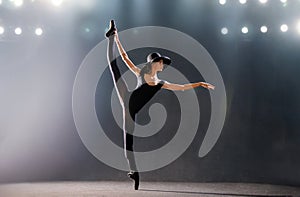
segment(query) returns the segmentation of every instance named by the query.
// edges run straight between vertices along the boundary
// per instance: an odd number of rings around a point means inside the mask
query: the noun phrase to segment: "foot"
[[[131,178],[134,182],[134,189],[137,190],[138,190],[139,186],[139,173],[137,172],[130,172],[127,174],[129,178]]]
[[[110,27],[108,31],[106,32],[105,36],[108,38],[113,35],[114,35],[116,30],[117,30],[113,19],[112,21],[111,19],[110,23]]]

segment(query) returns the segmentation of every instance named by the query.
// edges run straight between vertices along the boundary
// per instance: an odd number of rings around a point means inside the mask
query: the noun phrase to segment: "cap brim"
[[[152,60],[151,62],[157,62],[161,60],[163,60],[163,63],[167,65],[170,65],[171,63],[171,59],[169,57],[165,56],[160,56],[162,57],[157,57]]]

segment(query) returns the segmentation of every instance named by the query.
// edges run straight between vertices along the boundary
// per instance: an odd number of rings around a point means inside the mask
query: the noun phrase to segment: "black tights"
[[[109,36],[108,41],[107,55],[109,67],[111,72],[114,84],[121,104],[123,109],[123,127],[124,145],[124,149],[125,155],[127,159],[129,167],[131,171],[137,171],[137,169],[134,156],[133,147],[133,134],[135,123],[133,119],[132,119],[129,111],[127,99],[129,95],[129,93],[127,85],[122,77],[119,69],[117,65],[116,56],[114,52],[115,51],[114,44],[114,36]]]

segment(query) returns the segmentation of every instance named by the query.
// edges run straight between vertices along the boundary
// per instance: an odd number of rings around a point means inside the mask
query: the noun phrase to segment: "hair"
[[[144,75],[146,74],[150,74],[152,69],[152,66],[150,62],[148,62],[141,68],[140,75],[142,81],[140,82],[145,83]]]

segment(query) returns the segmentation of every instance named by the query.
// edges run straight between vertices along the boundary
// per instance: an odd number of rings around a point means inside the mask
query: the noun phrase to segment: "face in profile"
[[[164,66],[163,61],[164,60],[161,60],[157,62],[153,62],[152,65],[152,70],[158,72],[162,71]]]

